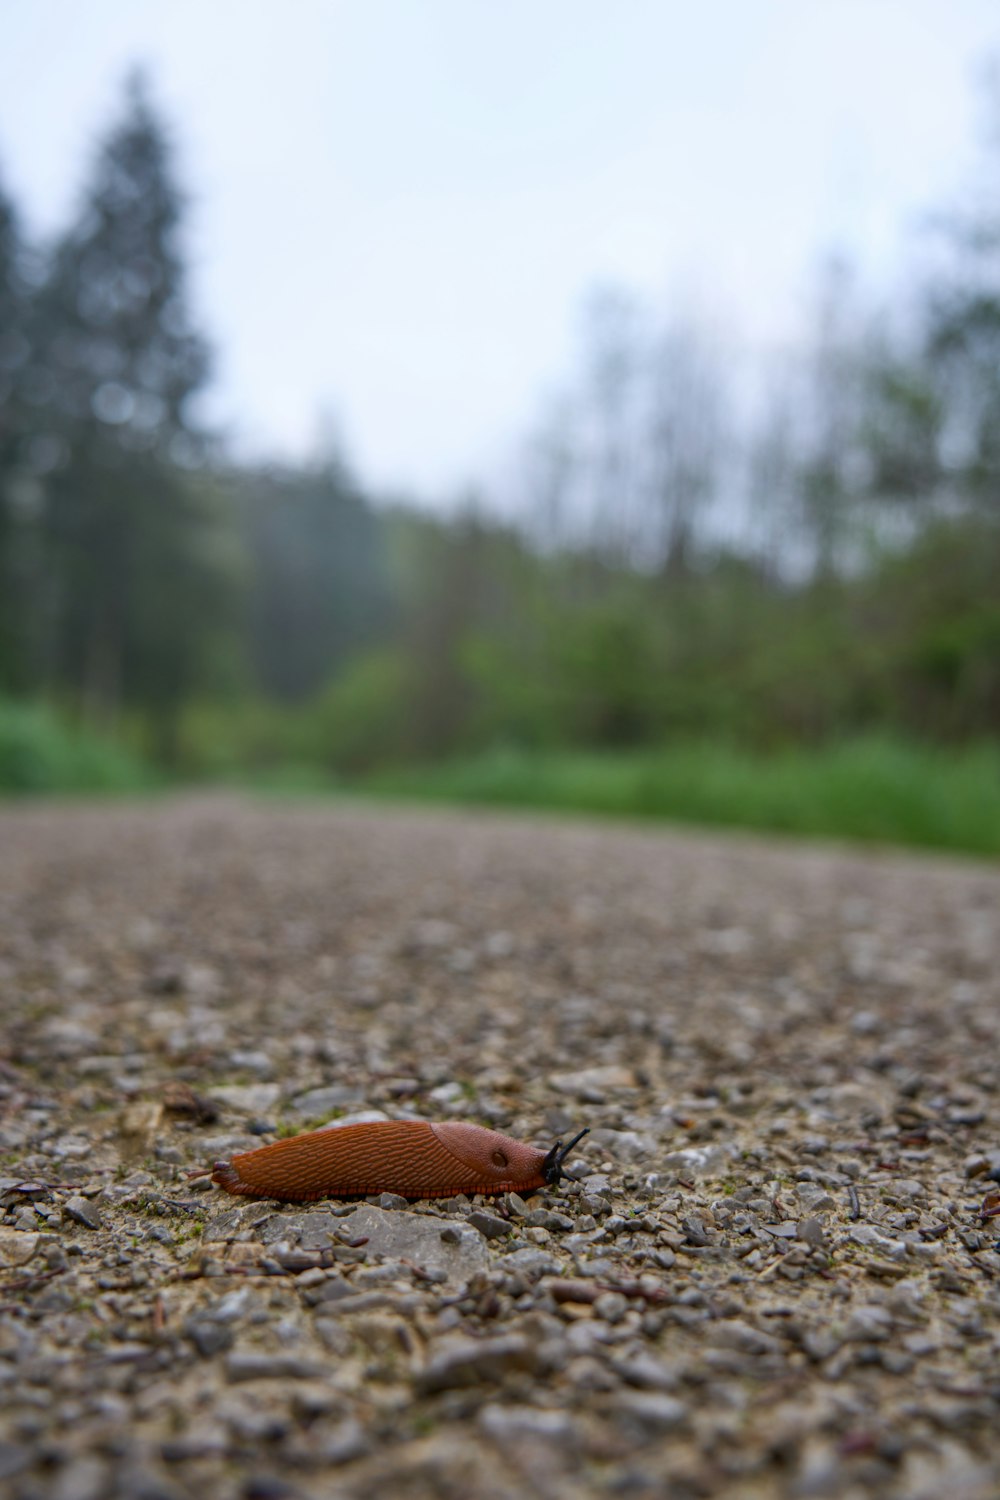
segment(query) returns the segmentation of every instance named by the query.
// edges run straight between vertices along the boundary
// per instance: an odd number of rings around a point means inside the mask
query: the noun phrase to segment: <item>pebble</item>
[[[293,1355],[259,1353],[251,1351],[234,1351],[225,1358],[225,1371],[227,1379],[234,1383],[259,1380],[293,1380],[321,1378],[326,1370],[323,1364]]]
[[[502,1444],[539,1440],[547,1445],[564,1446],[577,1440],[579,1427],[572,1415],[564,1411],[521,1406],[503,1406],[488,1403],[478,1413],[477,1426],[486,1436]]]
[[[688,1408],[684,1402],[666,1394],[652,1391],[629,1390],[618,1393],[613,1400],[611,1411],[618,1425],[626,1431],[634,1440],[643,1441],[652,1436],[673,1432],[687,1422]]]
[[[545,1366],[539,1347],[524,1337],[509,1335],[491,1339],[456,1338],[437,1350],[426,1367],[417,1375],[416,1388],[425,1394],[468,1386],[502,1382],[510,1373],[540,1374]]]
[[[93,1230],[100,1229],[102,1224],[102,1215],[96,1203],[79,1196],[75,1196],[68,1199],[64,1205],[64,1213],[74,1222]]]
[[[311,1089],[292,1098],[288,1106],[289,1112],[299,1117],[314,1118],[329,1114],[332,1110],[344,1110],[355,1107],[363,1102],[363,1094],[356,1085],[329,1085],[323,1087]]]
[[[281,1096],[281,1086],[275,1083],[258,1083],[254,1084],[226,1084],[214,1085],[212,1089],[212,1098],[224,1105],[230,1110],[252,1118],[257,1118],[268,1115],[273,1111]]]
[[[511,1225],[509,1221],[482,1210],[473,1210],[468,1217],[468,1222],[488,1240],[505,1237],[511,1232]],[[532,1222],[528,1217],[527,1222]]]
[[[798,1238],[806,1243],[813,1249],[820,1251],[827,1249],[827,1240],[822,1222],[818,1218],[811,1217],[802,1220],[796,1225]]]

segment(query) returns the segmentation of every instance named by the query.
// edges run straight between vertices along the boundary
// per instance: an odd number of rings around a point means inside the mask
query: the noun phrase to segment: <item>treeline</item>
[[[345,772],[502,745],[632,747],[713,735],[760,747],[819,743],[874,729],[950,742],[1000,734],[1000,203],[984,191],[971,211],[942,225],[936,270],[897,307],[866,309],[842,266],[825,274],[810,343],[770,363],[739,364],[729,342],[695,321],[656,319],[614,291],[594,299],[578,375],[529,441],[501,523],[485,498],[438,516],[370,496],[336,457],[298,469],[236,467],[198,420],[198,398],[211,373],[207,344],[188,303],[182,242],[183,199],[173,175],[168,134],[140,81],[132,81],[122,116],[102,145],[76,219],[53,246],[28,243],[13,204],[0,190],[0,694],[46,702],[181,770],[229,772],[291,761]]]

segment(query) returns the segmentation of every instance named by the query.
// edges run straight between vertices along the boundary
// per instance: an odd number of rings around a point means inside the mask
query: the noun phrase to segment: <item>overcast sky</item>
[[[72,212],[97,141],[119,108],[122,81],[131,64],[145,62],[176,139],[178,173],[191,198],[189,230],[194,304],[219,353],[211,413],[245,452],[293,457],[310,452],[326,414],[337,414],[348,455],[368,484],[446,496],[495,468],[571,365],[584,297],[597,282],[623,282],[661,308],[693,296],[753,345],[795,337],[817,256],[834,247],[852,252],[869,280],[889,279],[919,214],[960,187],[982,123],[981,64],[1000,50],[998,0],[377,0],[0,0],[0,173],[35,232],[51,233]]]

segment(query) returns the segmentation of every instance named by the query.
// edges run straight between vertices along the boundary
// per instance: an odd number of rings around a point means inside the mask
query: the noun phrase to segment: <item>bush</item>
[[[134,791],[150,786],[152,779],[147,769],[122,749],[61,720],[51,709],[31,704],[0,700],[0,792],[12,794]]]

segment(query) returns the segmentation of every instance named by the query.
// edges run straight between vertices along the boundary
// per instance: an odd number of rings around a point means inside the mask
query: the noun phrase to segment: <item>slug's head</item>
[[[586,1126],[564,1146],[561,1142],[556,1142],[546,1155],[541,1167],[541,1172],[547,1185],[555,1187],[565,1177],[574,1181],[579,1180],[563,1166],[569,1154],[579,1141],[590,1131]]]

